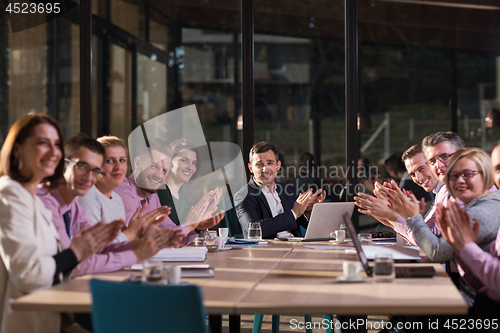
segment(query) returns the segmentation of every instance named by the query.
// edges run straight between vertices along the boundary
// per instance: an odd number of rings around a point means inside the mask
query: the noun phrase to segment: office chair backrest
[[[198,286],[183,286],[143,285],[135,283],[128,283],[112,282],[93,279],[90,283],[93,300],[92,317],[93,329],[95,333],[109,333],[113,332],[128,333],[146,332],[150,333],[159,332],[179,333],[192,332],[208,333],[205,310],[202,304],[202,296]]]

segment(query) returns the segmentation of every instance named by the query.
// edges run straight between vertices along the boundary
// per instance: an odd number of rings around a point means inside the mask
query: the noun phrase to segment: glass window
[[[167,80],[166,65],[153,60],[145,55],[139,54],[138,59],[137,78],[138,76],[137,87],[137,97],[138,103],[137,110],[138,124],[142,123],[157,116],[166,112],[167,98]]]
[[[47,35],[47,29],[46,25],[40,25],[30,29],[24,30],[16,33],[12,33],[10,27],[8,30],[8,71],[9,75],[7,83],[9,94],[8,98],[9,102],[9,108],[8,119],[9,127],[19,118],[24,115],[33,112],[40,112],[47,113]]]
[[[224,141],[241,143],[236,125],[235,114],[239,114],[241,99],[240,81],[239,74],[234,75],[241,72],[241,66],[239,52],[241,45],[239,32],[230,32],[222,30],[222,27],[215,27],[210,30],[182,28],[182,44],[174,52],[177,62],[170,61],[169,66],[179,68],[180,86],[179,93],[182,97],[182,105],[195,104],[204,130],[207,141]],[[175,83],[170,83],[168,89],[175,87]]]
[[[127,1],[117,0],[110,0],[111,10],[111,23],[136,36],[143,37],[144,39],[144,15],[142,9],[142,2],[138,0]]]
[[[164,16],[155,10],[150,7],[149,12],[150,21],[149,19],[149,42],[158,48],[165,51],[168,49],[168,37],[169,31],[168,26],[168,22],[165,16]]]
[[[344,54],[344,10],[343,1],[294,2],[293,8],[287,1],[277,1],[270,5],[257,6],[255,14],[255,138],[255,142],[265,140],[276,144],[282,156],[282,171],[281,180],[290,181],[299,175],[298,171],[299,157],[304,153],[313,153],[322,168],[316,168],[314,176],[325,184],[332,182],[342,182],[342,178],[331,171],[345,166]],[[339,200],[339,196],[331,193],[330,200]]]
[[[103,16],[105,15],[105,1],[96,0],[92,0],[92,12],[94,15]]]
[[[111,92],[111,112],[110,117],[111,131],[113,135],[126,139],[131,131],[132,117],[131,113],[132,107],[131,102],[131,91],[132,87],[131,74],[131,53],[116,45],[111,45],[110,49],[111,61],[111,76],[110,80]]]
[[[360,131],[362,154],[381,167],[385,158],[394,153],[403,151],[426,136],[438,131],[456,131],[465,140],[466,145],[491,150],[493,143],[500,138],[498,131],[485,130],[482,124],[489,110],[499,107],[498,90],[498,59],[500,48],[500,41],[497,36],[498,26],[497,14],[500,7],[484,6],[473,7],[477,2],[447,4],[439,3],[399,3],[380,1],[359,1],[359,51],[360,61],[359,106],[364,118],[371,121],[371,128]],[[386,117],[390,120],[387,139],[382,133],[376,137],[374,133]],[[375,139],[371,145],[366,145],[371,138]]]

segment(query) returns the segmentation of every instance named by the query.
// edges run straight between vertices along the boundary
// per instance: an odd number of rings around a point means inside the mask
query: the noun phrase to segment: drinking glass
[[[248,239],[262,240],[262,231],[261,227],[260,222],[250,222],[249,226]]]
[[[142,277],[141,278],[142,283],[151,284],[158,284],[161,282],[163,275],[163,266],[162,262],[158,261],[145,260],[143,263]]]
[[[207,251],[210,252],[218,252],[218,239],[217,232],[212,230],[207,230],[205,233],[205,246],[207,247]]]
[[[359,242],[360,240],[361,245],[372,245],[372,237],[371,233],[359,233],[358,236]]]
[[[391,254],[377,254],[375,258],[375,263],[373,273],[373,277],[374,281],[379,282],[391,282],[394,280],[395,276],[394,262],[393,258]]]

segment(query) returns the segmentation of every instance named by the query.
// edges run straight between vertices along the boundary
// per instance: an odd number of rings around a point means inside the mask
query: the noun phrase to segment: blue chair
[[[202,296],[198,286],[163,286],[143,285],[135,283],[128,283],[112,282],[93,279],[90,283],[93,300],[92,316],[93,328],[94,333],[107,333],[112,332],[129,333],[146,332],[150,333],[159,332],[179,333],[192,332],[209,333],[206,321],[206,314],[202,302]]]

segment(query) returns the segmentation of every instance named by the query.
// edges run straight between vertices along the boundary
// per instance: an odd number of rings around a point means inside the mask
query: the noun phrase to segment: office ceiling
[[[410,42],[414,44],[472,50],[500,52],[500,0],[444,0],[440,1],[428,0],[358,0],[359,41],[366,42],[396,44],[405,44]],[[262,33],[306,37],[318,36],[332,38],[344,38],[344,9],[343,0],[255,0],[255,32]],[[241,0],[148,0],[148,2],[170,19],[185,26],[197,27],[205,29],[237,31],[241,30]]]

